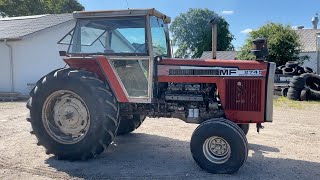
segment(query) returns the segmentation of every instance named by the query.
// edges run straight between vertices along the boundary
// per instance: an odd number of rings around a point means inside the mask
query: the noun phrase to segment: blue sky
[[[244,43],[248,32],[252,29],[256,29],[268,22],[276,22],[286,24],[293,26],[302,25],[306,28],[312,28],[311,19],[318,11],[320,15],[320,0],[241,0],[243,1],[237,0],[127,0],[129,8],[154,8],[171,17],[172,19],[182,13],[186,12],[190,8],[207,8],[214,11],[226,19],[230,25],[230,30],[236,39],[232,42],[237,49]],[[120,9],[127,9],[127,5],[126,0],[79,0],[79,2],[85,6],[86,10],[97,10]]]

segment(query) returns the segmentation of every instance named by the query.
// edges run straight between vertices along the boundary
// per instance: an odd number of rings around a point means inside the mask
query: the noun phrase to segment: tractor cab
[[[145,103],[151,101],[152,93],[152,87],[154,68],[154,61],[155,57],[171,57],[168,26],[170,22],[170,18],[154,9],[147,9],[143,10],[131,10],[109,11],[81,12],[75,12],[74,17],[76,20],[76,27],[64,37],[59,43],[70,45],[67,52],[68,58],[77,57],[88,57],[105,56],[122,88],[127,99],[131,102],[140,102]]]

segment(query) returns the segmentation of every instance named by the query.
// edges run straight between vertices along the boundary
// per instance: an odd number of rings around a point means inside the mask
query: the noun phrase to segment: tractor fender
[[[108,83],[112,90],[115,95],[118,102],[128,102],[128,99],[111,65],[109,60],[104,56],[96,56],[92,57],[68,57],[64,58],[64,60],[70,67],[78,69],[81,69],[95,73],[100,79]]]

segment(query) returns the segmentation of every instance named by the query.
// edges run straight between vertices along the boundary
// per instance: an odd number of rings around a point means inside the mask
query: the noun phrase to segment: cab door
[[[122,56],[124,57],[108,57],[108,61],[109,61],[124,92],[129,102],[142,103],[147,103],[151,102],[152,94],[152,64],[153,58],[140,56],[141,57],[128,57]]]
[[[130,36],[126,37],[130,43],[130,44],[134,44],[136,40],[136,44],[142,44],[142,40],[145,40],[145,47],[142,45],[136,47],[135,53],[146,53],[146,56],[112,56],[108,58],[117,77],[121,83],[122,89],[124,89],[126,95],[129,102],[144,103],[150,103],[153,97],[154,79],[154,70],[155,66],[154,59],[155,56],[167,57],[171,56],[169,43],[168,41],[169,37],[168,28],[166,24],[160,18],[153,16],[147,16],[146,21],[146,26],[145,30],[146,36],[146,40],[142,36],[142,30],[137,29],[133,31],[131,29],[131,33],[119,30],[119,31],[124,37],[128,34],[133,35],[134,33],[135,40],[134,39],[130,40]],[[116,37],[111,37],[111,43],[110,48],[114,50],[121,45],[116,41]],[[117,44],[113,44],[112,42],[117,42]],[[139,38],[138,42],[136,39]],[[140,31],[140,34],[137,32]]]
[[[153,80],[154,58],[152,46],[150,26],[150,20],[149,16],[145,16],[145,26],[141,26],[136,25],[129,28],[122,28],[114,29],[107,39],[110,43],[109,47],[114,54],[107,55],[107,58],[128,100],[128,102],[141,103],[150,103],[152,99],[153,87]]]

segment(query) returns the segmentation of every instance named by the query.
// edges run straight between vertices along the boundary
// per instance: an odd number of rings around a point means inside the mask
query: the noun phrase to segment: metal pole
[[[6,38],[4,41],[6,46],[9,48],[9,52],[10,64],[10,72],[11,88],[11,92],[14,92],[14,69],[13,65],[14,67],[13,62],[13,52],[12,48],[13,49],[11,45],[9,44],[8,43]]]
[[[320,57],[319,53],[320,53],[318,49],[317,54],[317,71],[316,71],[319,76],[320,74],[320,63],[319,60],[320,62]]]
[[[317,74],[320,75],[320,33],[318,33],[317,36],[317,41],[316,39],[317,47],[317,51],[316,49],[317,55]]]
[[[216,59],[217,49],[217,25],[218,24],[214,23],[212,25],[212,59]]]

